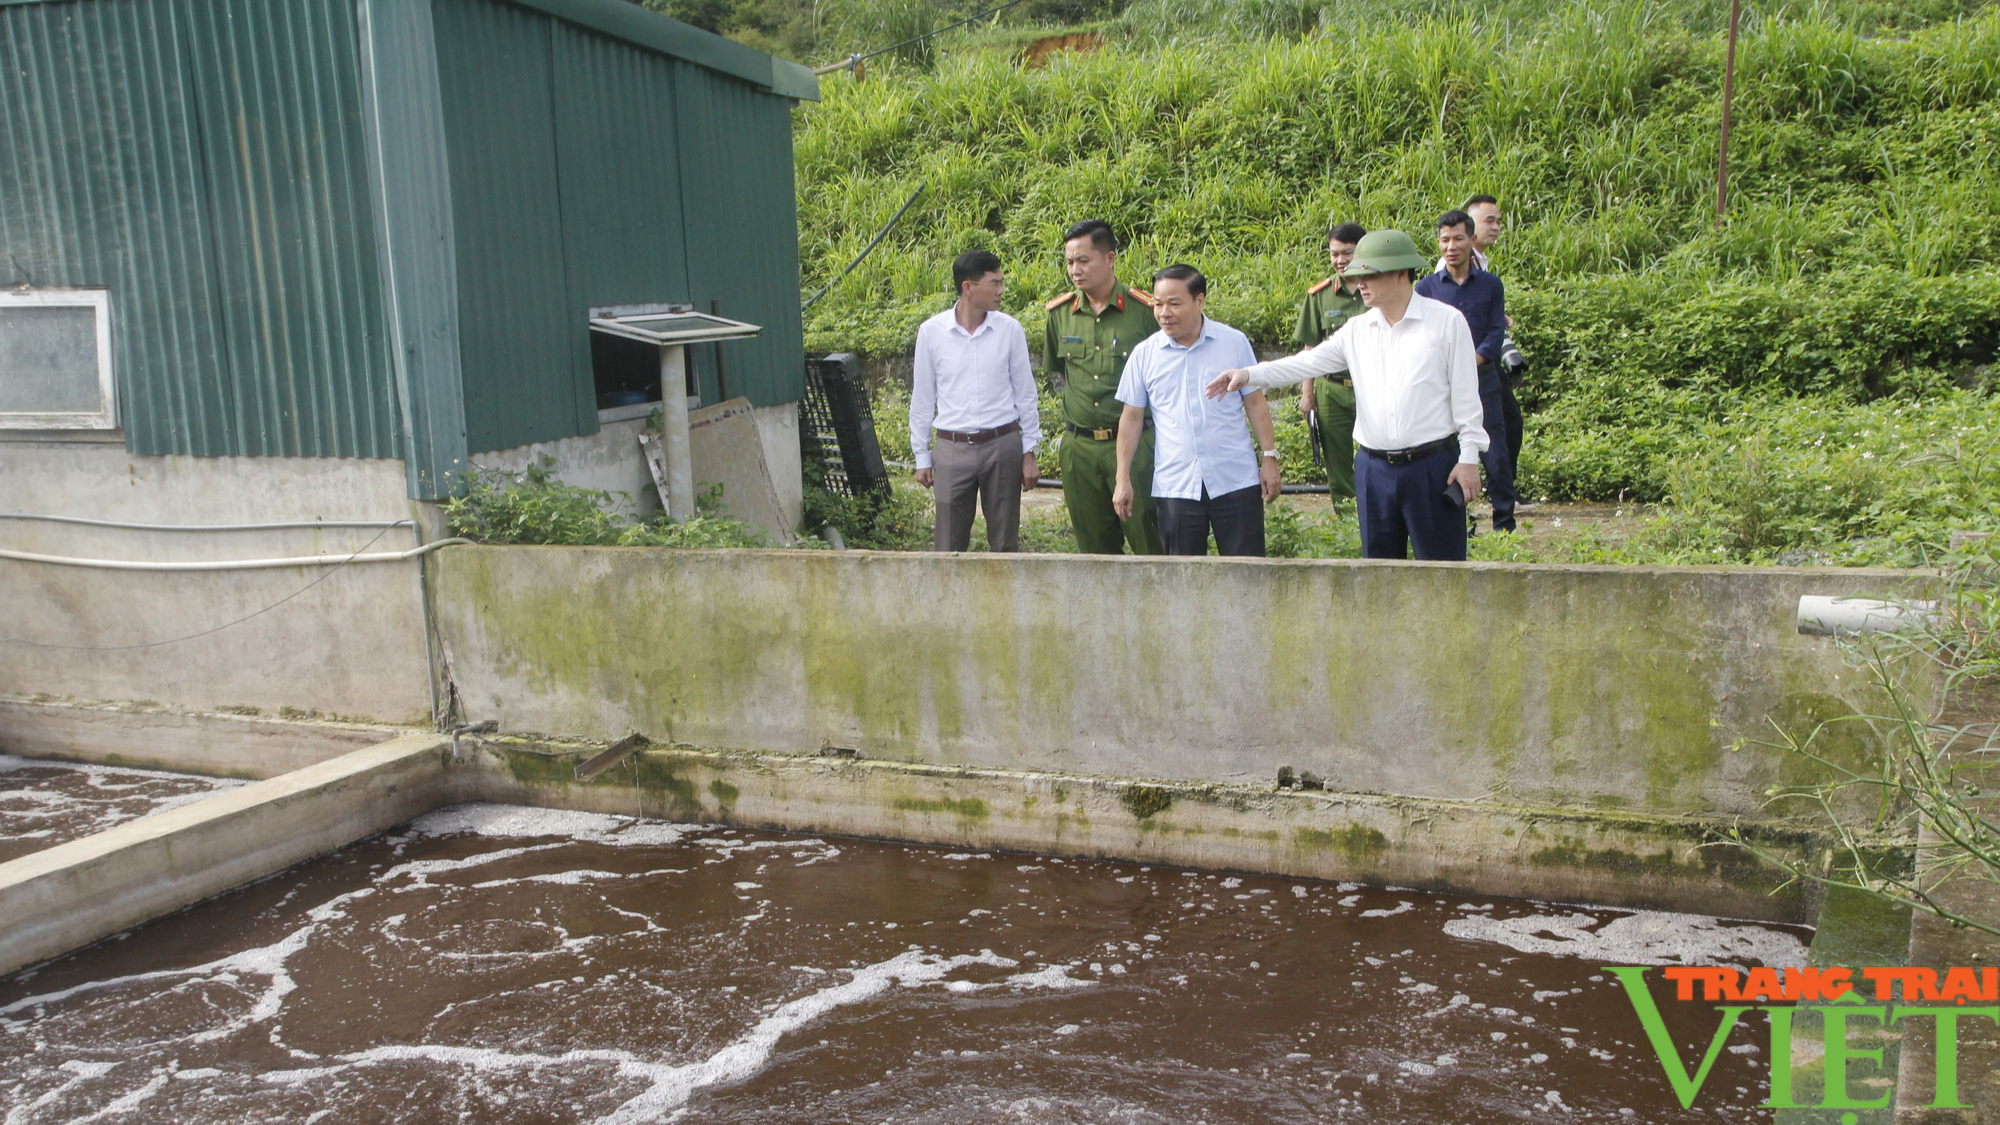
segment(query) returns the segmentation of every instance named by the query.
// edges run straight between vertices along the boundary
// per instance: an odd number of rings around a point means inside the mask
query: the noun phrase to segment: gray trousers
[[[936,512],[933,541],[933,550],[962,552],[969,548],[971,527],[975,516],[975,501],[985,517],[989,549],[998,552],[1017,552],[1022,490],[1023,440],[1017,431],[976,445],[937,439],[932,450]]]

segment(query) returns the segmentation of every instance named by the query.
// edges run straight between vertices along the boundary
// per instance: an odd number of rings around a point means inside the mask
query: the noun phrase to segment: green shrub
[[[465,494],[442,505],[452,534],[484,543],[651,546],[700,548],[772,546],[763,532],[726,516],[720,484],[707,487],[697,499],[698,515],[676,523],[662,512],[646,518],[623,514],[633,508],[630,495],[567,485],[555,478],[556,460],[545,453],[520,473],[477,467],[467,474]]]

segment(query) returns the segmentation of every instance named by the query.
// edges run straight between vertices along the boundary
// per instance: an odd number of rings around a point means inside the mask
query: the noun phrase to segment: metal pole
[[[1733,78],[1741,0],[1732,0],[1728,34],[1722,102],[1722,116],[1720,128],[1718,178],[1716,213],[1718,222],[1725,217],[1727,204],[1728,150],[1732,118]]]
[[[687,402],[685,345],[674,344],[660,347],[660,367],[662,410],[662,453],[667,475],[667,495],[662,498],[672,519],[680,522],[695,515],[690,432]]]

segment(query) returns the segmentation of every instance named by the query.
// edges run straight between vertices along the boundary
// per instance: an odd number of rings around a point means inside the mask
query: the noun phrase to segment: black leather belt
[[[1368,455],[1392,465],[1404,465],[1420,460],[1446,450],[1456,450],[1461,444],[1456,436],[1451,436],[1404,449],[1392,450],[1379,450],[1363,446],[1359,447]]]
[[[998,428],[966,432],[958,432],[939,430],[935,431],[939,439],[956,443],[972,445],[982,444],[1020,431],[1019,421],[1008,423]]]
[[[1092,429],[1065,422],[1066,430],[1071,434],[1099,441],[1108,441],[1115,440],[1117,433],[1117,427],[1106,429]],[[1148,417],[1144,420],[1142,428],[1151,428],[1153,424],[1152,418]]]

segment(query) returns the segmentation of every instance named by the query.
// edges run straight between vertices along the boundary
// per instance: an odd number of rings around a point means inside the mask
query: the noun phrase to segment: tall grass
[[[808,314],[809,346],[891,354],[906,349],[918,322],[948,300],[950,258],[975,245],[1000,253],[1009,273],[1008,305],[1038,341],[1043,299],[1066,288],[1057,253],[1061,230],[1078,217],[1108,218],[1126,241],[1120,270],[1134,280],[1171,261],[1191,261],[1211,277],[1210,312],[1269,349],[1285,347],[1302,290],[1326,271],[1320,238],[1332,220],[1399,228],[1428,243],[1436,215],[1476,190],[1502,198],[1511,228],[1493,256],[1534,368],[1524,392],[1537,436],[1524,467],[1530,492],[1554,496],[1667,498],[1687,491],[1668,471],[1692,428],[1740,412],[1745,401],[1944,402],[1944,392],[1990,393],[2000,319],[2000,12],[1945,0],[1893,7],[1861,3],[1749,5],[1740,47],[1729,217],[1713,215],[1723,46],[1711,4],[1500,1],[1475,7],[1419,0],[1355,0],[1318,8],[1312,27],[1258,20],[1236,0],[1134,0],[1125,19],[1157,18],[1157,29],[1024,71],[1006,51],[945,53],[929,73],[899,68],[825,84],[825,101],[800,109],[795,139],[806,284],[813,288],[853,257],[920,180],[931,186],[878,251]],[[2000,524],[1996,510],[1926,515],[1925,536],[1953,518],[1978,526]],[[1750,536],[1727,548],[1745,557],[1787,549]]]

